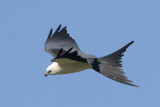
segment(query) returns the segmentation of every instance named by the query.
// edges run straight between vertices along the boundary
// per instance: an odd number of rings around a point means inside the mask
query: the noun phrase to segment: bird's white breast
[[[53,66],[53,70],[54,68],[55,70],[53,75],[61,74],[65,74],[77,72],[92,68],[92,66],[87,63],[83,62],[81,62],[77,61],[64,58],[58,58],[60,59],[56,59],[55,62],[54,61],[52,68]]]

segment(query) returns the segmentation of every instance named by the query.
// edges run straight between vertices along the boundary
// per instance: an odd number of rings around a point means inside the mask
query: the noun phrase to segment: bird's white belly
[[[58,58],[60,59],[56,59],[54,63],[58,63],[58,68],[61,70],[57,70],[54,74],[54,75],[61,74],[65,74],[77,72],[92,68],[92,66],[87,63],[83,62],[81,62],[77,61],[64,58]]]

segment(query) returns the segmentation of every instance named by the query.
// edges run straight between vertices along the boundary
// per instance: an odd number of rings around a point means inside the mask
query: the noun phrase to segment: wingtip
[[[53,29],[51,27],[50,32],[51,34],[53,30]]]
[[[62,25],[61,24],[57,27],[60,28],[61,28]]]
[[[51,27],[49,34],[48,33],[48,38],[46,39],[49,39],[51,37],[53,29]]]
[[[134,40],[129,43],[133,44],[134,42]]]
[[[140,86],[133,84],[131,85],[135,87],[140,87]]]
[[[134,43],[134,41],[129,42],[131,43],[127,43],[130,45]]]
[[[61,28],[61,24],[60,24],[57,29],[56,31],[59,31]]]
[[[66,28],[68,27],[66,26],[64,26],[62,30],[68,30]]]
[[[60,24],[57,29],[59,31],[60,30],[62,25]],[[66,26],[64,27],[62,28],[65,29],[68,27]]]
[[[133,41],[132,41],[128,43],[125,47],[127,48],[135,42]]]

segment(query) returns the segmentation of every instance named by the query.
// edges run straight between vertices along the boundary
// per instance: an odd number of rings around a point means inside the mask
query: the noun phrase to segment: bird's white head
[[[61,71],[61,68],[57,62],[53,62],[52,64],[47,67],[45,74],[46,78],[48,75],[54,75]]]

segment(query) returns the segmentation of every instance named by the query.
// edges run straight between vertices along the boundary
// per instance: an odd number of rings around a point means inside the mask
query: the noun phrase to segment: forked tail
[[[124,54],[123,54],[130,45],[134,43],[134,41],[132,41],[120,49],[113,53],[103,57],[99,58],[99,60],[101,60],[103,62],[108,62],[106,63],[112,66],[118,67],[122,67],[122,63],[121,65],[122,60],[121,62],[122,56],[124,56]]]
[[[123,55],[124,57],[124,54],[123,54],[130,45],[134,43],[134,41],[132,41],[120,49],[113,53],[103,57],[101,57],[97,60],[98,61],[94,63],[93,68],[93,69],[97,71],[103,75],[109,78],[118,82],[119,82],[129,85],[139,87],[135,85],[133,85],[131,80],[127,80],[129,79],[123,74],[125,74],[121,68],[122,66],[121,61]]]

